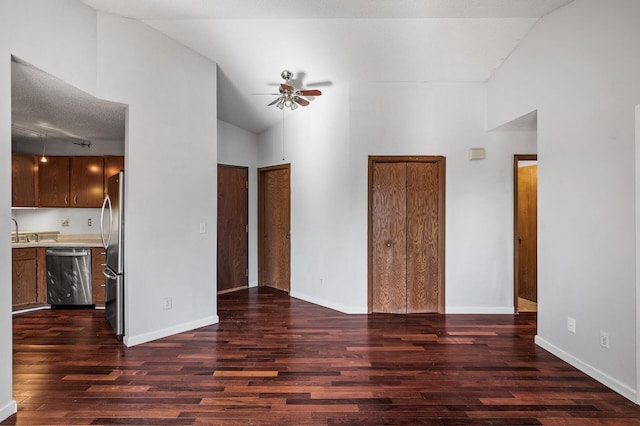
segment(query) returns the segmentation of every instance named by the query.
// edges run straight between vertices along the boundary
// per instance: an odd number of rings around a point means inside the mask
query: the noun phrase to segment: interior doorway
[[[515,313],[524,312],[537,312],[537,175],[537,155],[514,155],[514,309]]]
[[[217,234],[217,288],[218,294],[248,288],[248,167],[218,165],[218,211]]]
[[[383,157],[369,157],[369,202],[368,305],[369,312],[392,313],[444,313],[444,298],[445,158],[438,156],[387,156]]]
[[[275,288],[290,293],[290,259],[291,255],[290,226],[290,164],[277,165],[258,169],[258,270],[259,285]]]

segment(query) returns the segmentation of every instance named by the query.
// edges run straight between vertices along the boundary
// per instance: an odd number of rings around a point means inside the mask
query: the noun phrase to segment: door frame
[[[244,289],[249,287],[249,279],[248,275],[249,261],[249,237],[248,228],[246,233],[245,231],[246,245],[246,254],[245,252],[247,273],[245,285],[220,291],[218,288],[218,277],[216,277],[216,283],[217,295],[222,294],[239,290]],[[217,170],[221,167],[225,168],[242,169],[246,170],[247,177],[246,180],[246,211],[244,212],[248,227],[249,221],[249,166],[233,165],[217,163]],[[219,184],[219,172],[217,175],[218,182]],[[219,233],[217,233],[217,239],[218,241]],[[219,202],[217,207],[219,210]],[[218,198],[220,193],[217,193]]]
[[[291,189],[291,164],[289,163],[257,168],[258,194],[258,241],[257,245],[258,251],[258,286],[264,286],[264,269],[263,267],[265,263],[265,242],[263,237],[265,224],[264,223],[265,217],[264,207],[265,209],[264,196],[265,188],[264,177],[263,179],[264,173],[277,170],[288,170],[289,174],[289,194]],[[289,285],[288,294],[291,290],[290,276],[291,266],[291,247],[289,247]],[[289,217],[291,217],[291,208],[289,204]],[[291,200],[291,196],[289,195],[289,200]]]
[[[368,222],[367,241],[367,270],[368,290],[367,295],[368,309],[368,313],[372,314],[373,302],[373,252],[372,248],[373,234],[372,208],[373,194],[373,168],[375,163],[408,162],[439,163],[439,186],[438,190],[439,194],[439,200],[438,213],[440,221],[440,225],[438,231],[438,266],[439,270],[438,291],[438,313],[443,314],[445,311],[445,224],[446,166],[446,158],[443,156],[368,156],[368,203],[367,218]]]
[[[513,269],[514,310],[514,314],[518,314],[518,298],[519,294],[518,271],[519,266],[518,251],[518,183],[519,161],[537,161],[537,154],[514,154],[513,179],[514,179],[513,206]]]

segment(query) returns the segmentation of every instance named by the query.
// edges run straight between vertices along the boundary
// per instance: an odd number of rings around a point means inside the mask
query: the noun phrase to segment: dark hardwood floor
[[[322,424],[339,425],[362,424],[452,425],[463,424],[520,425],[640,425],[640,407],[634,404],[533,344],[536,314],[506,315],[346,315],[295,299],[275,290],[256,288],[219,296],[219,324],[130,348],[118,343],[100,311],[38,311],[14,317],[14,395],[20,411],[1,424],[154,424],[293,425]]]

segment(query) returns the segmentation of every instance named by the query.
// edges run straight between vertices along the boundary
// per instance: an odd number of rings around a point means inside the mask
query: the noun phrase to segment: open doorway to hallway
[[[514,155],[514,307],[515,313],[524,312],[537,312],[537,155]]]

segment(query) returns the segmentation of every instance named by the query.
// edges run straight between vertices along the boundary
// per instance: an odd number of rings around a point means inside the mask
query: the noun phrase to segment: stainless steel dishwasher
[[[46,253],[47,293],[47,302],[54,307],[92,307],[91,254],[91,248],[47,248]]]

